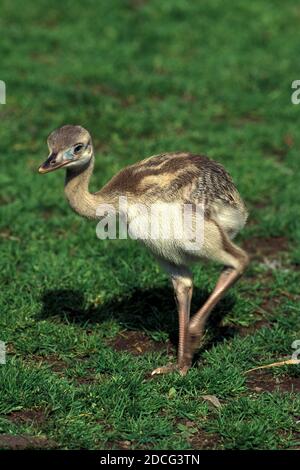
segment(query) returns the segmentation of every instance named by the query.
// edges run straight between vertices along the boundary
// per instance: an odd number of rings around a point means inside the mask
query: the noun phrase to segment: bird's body
[[[167,203],[192,204],[197,206],[204,205],[206,218],[216,219],[222,226],[226,226],[229,235],[233,236],[245,224],[247,213],[243,202],[231,178],[222,165],[204,156],[181,152],[156,155],[123,169],[109,181],[98,194],[110,196],[124,194],[131,200],[151,204],[158,202]]]
[[[121,211],[118,204],[120,196],[127,198],[127,205],[126,218],[129,224],[135,219],[136,234],[131,228],[131,235],[141,240],[159,259],[182,265],[195,261],[200,257],[209,258],[213,257],[214,246],[210,251],[210,241],[216,230],[213,222],[218,223],[225,231],[230,238],[234,237],[246,223],[247,213],[243,202],[230,176],[220,164],[201,155],[195,155],[188,153],[178,152],[155,155],[125,168],[118,173],[99,191],[93,194],[94,200],[89,217],[97,219],[95,207],[103,203],[112,205],[117,211]],[[148,236],[151,215],[150,208],[154,205],[164,207],[170,216],[169,225],[174,225],[174,232],[180,232],[181,211],[184,205],[188,205],[204,209],[204,240],[193,250],[184,248],[186,240],[182,237],[174,238],[152,237]],[[78,175],[71,170],[68,170],[66,193],[71,205],[75,211],[81,213],[86,192],[82,192],[77,186],[75,191],[69,189],[70,182],[75,183]],[[136,208],[137,204],[149,208],[147,216],[141,215]],[[85,179],[81,172],[80,179]],[[86,171],[90,174],[90,167]]]
[[[244,225],[247,218],[247,210],[231,178],[222,165],[204,156],[181,152],[169,153],[153,156],[125,168],[118,173],[97,193],[89,193],[88,187],[94,164],[93,146],[88,132],[79,126],[65,126],[50,135],[48,144],[52,153],[46,162],[40,167],[40,172],[44,173],[63,166],[67,166],[65,192],[71,206],[80,215],[93,219],[99,218],[98,208],[102,205],[111,208],[125,219],[132,237],[140,239],[152,252],[170,275],[174,286],[178,304],[180,333],[178,368],[183,375],[190,366],[193,354],[199,343],[207,316],[228,287],[241,275],[248,262],[247,254],[231,241]],[[221,275],[214,292],[203,307],[189,321],[190,305],[192,290],[192,276],[189,265],[203,258],[214,260],[223,264],[227,268]],[[160,373],[174,369],[173,365],[154,371]],[[120,197],[127,202],[120,205]],[[79,158],[76,157],[76,147],[79,152]],[[190,222],[186,231],[186,220]]]

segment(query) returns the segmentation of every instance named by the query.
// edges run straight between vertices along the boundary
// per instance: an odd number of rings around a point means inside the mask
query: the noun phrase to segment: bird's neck
[[[70,205],[75,212],[84,217],[91,219],[97,219],[96,213],[97,207],[101,204],[102,200],[101,194],[97,193],[97,195],[89,192],[89,184],[94,166],[94,156],[92,156],[90,161],[78,168],[74,167],[69,167],[66,172],[65,189],[65,193]]]

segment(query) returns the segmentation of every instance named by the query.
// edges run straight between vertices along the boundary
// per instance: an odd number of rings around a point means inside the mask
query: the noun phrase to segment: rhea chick
[[[177,370],[184,376],[191,365],[193,357],[201,342],[207,318],[217,303],[244,272],[249,260],[247,253],[231,241],[245,224],[247,219],[247,210],[231,178],[222,165],[203,156],[186,153],[167,153],[151,157],[125,168],[118,173],[98,192],[90,193],[88,187],[94,164],[94,154],[92,140],[88,131],[80,126],[66,125],[52,132],[48,139],[49,157],[39,168],[39,173],[46,173],[61,168],[66,168],[65,194],[73,210],[82,216],[91,219],[100,219],[98,208],[102,205],[112,208],[124,218],[131,227],[131,232],[137,238],[150,250],[169,275],[174,287],[179,319],[179,339],[177,364],[168,364],[154,370],[151,374],[159,374]],[[193,287],[193,280],[190,264],[205,259],[209,259],[221,263],[223,269],[213,291],[205,303],[190,319],[190,309]],[[150,215],[135,209],[142,206],[147,208],[158,207],[167,207],[166,216],[169,214],[176,231],[167,236],[164,232],[166,220],[154,218],[159,228],[152,237],[149,230]],[[189,230],[183,236],[179,222],[185,207],[189,208]],[[126,199],[126,206],[119,206],[120,196]]]

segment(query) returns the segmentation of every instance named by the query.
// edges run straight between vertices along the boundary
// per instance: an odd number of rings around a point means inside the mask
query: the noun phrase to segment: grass
[[[56,447],[68,449],[152,448],[169,449],[211,448],[230,449],[299,449],[300,385],[299,366],[276,368],[263,373],[244,374],[250,368],[292,356],[292,342],[300,338],[299,315],[299,203],[299,107],[291,105],[291,82],[300,77],[299,53],[299,6],[296,0],[265,2],[236,2],[175,0],[171,2],[126,0],[75,2],[2,0],[1,5],[1,78],[7,85],[7,105],[1,105],[0,149],[2,157],[0,226],[1,248],[0,339],[8,345],[7,365],[0,365],[0,446],[18,446],[17,436],[28,436],[27,447]],[[177,150],[205,153],[223,163],[233,176],[250,210],[249,224],[238,239],[255,257],[246,275],[217,308],[194,366],[185,379],[176,374],[149,380],[148,371],[169,361],[167,355],[175,354],[168,341],[176,339],[177,322],[172,292],[167,279],[147,252],[134,241],[101,241],[96,239],[95,225],[73,214],[63,196],[63,171],[40,177],[35,170],[47,155],[46,136],[55,128],[66,123],[79,123],[89,129],[94,137],[97,158],[92,190],[99,189],[119,168],[152,154]],[[193,309],[198,307],[213,286],[220,268],[214,265],[195,266],[196,291]],[[216,395],[222,408],[213,407],[202,395]]]

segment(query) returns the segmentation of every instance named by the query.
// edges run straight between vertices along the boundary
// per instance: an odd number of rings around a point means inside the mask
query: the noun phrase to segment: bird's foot
[[[182,365],[176,364],[168,364],[168,365],[160,367],[155,369],[151,372],[151,376],[165,374],[173,372],[179,372],[180,375],[185,376],[187,373],[190,367],[190,366],[186,364]]]
[[[173,363],[160,367],[159,367],[155,369],[151,372],[151,376],[158,375],[160,375],[176,371],[178,366],[176,365],[178,364],[171,364]]]

